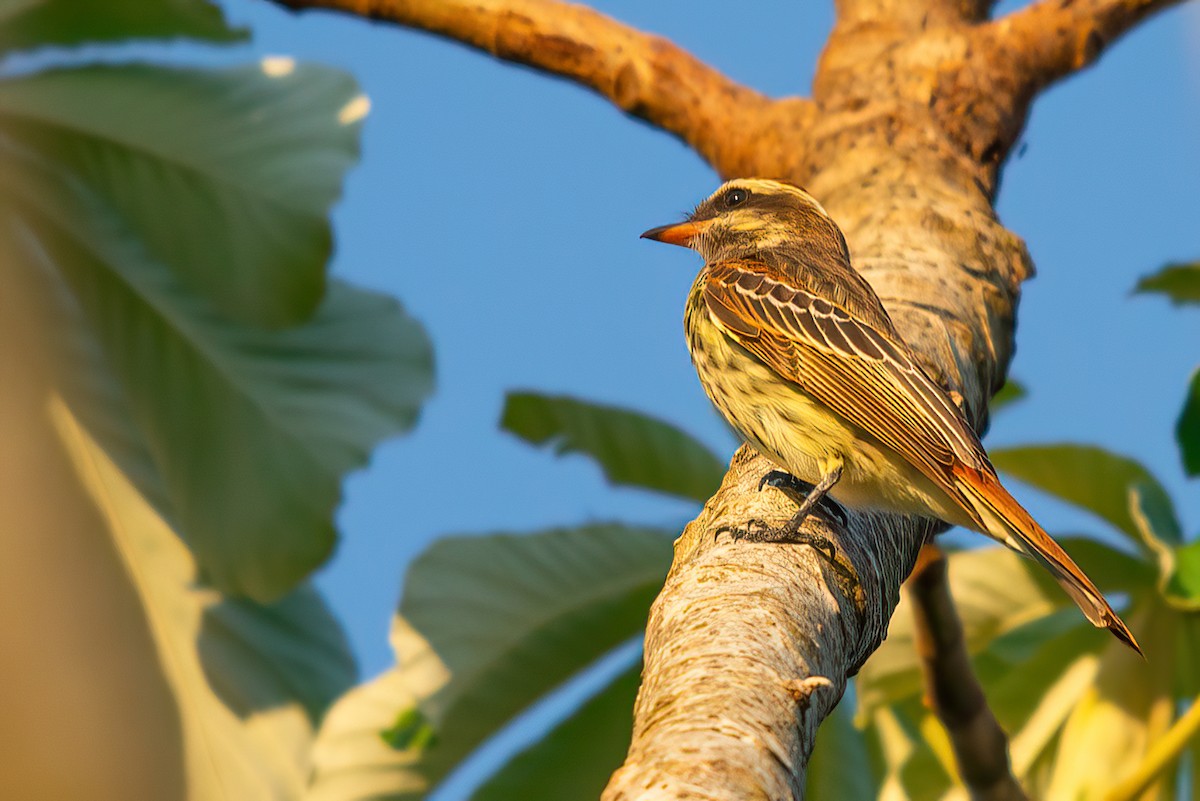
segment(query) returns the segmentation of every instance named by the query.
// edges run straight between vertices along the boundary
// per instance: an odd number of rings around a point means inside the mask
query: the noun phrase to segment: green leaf
[[[953,785],[953,780],[926,735],[932,729],[924,720],[930,716],[920,707],[919,700],[908,703],[879,708],[873,713],[868,730],[868,742],[873,766],[877,775],[881,776],[881,798],[897,801],[911,799],[918,801],[941,799]]]
[[[1096,679],[1073,706],[1063,728],[1048,785],[1036,797],[1057,799],[1101,798],[1141,762],[1150,746],[1165,732],[1174,716],[1175,702],[1171,695],[1173,663],[1174,624],[1166,610],[1143,605],[1139,613],[1129,616],[1149,657],[1145,661],[1117,642],[1110,643],[1101,658]],[[1141,799],[1166,799],[1173,796],[1160,784],[1155,791],[1137,797]]]
[[[52,171],[12,150],[0,151],[13,205],[6,217],[34,270],[53,267],[65,276],[121,383],[135,422],[162,477],[172,519],[196,555],[205,577],[219,588],[265,601],[280,597],[326,559],[336,539],[331,516],[339,500],[341,475],[363,463],[375,442],[412,425],[431,384],[431,350],[423,331],[389,298],[335,284],[311,323],[279,332],[239,326],[220,316],[141,250],[116,218],[81,187],[60,180]]]
[[[632,727],[632,710],[641,679],[640,660],[539,741],[516,756],[471,796],[471,801],[593,801],[600,797],[612,774],[622,763],[628,750]]]
[[[1157,293],[1165,295],[1176,305],[1200,304],[1200,262],[1168,264],[1158,272],[1141,278],[1134,290],[1135,293]]]
[[[1024,399],[1028,394],[1027,389],[1020,383],[1010,378],[993,396],[989,404],[990,411],[994,413],[1017,402]]]
[[[245,717],[294,703],[303,707],[315,728],[331,704],[356,682],[358,670],[345,634],[321,595],[306,583],[278,601],[263,605],[246,599],[226,597],[205,607],[196,645],[205,673],[214,691],[238,716]]]
[[[410,707],[401,711],[392,725],[381,733],[383,740],[393,749],[420,752],[436,743],[436,730],[431,722],[417,707]]]
[[[660,586],[672,557],[669,532],[612,524],[549,531],[523,536],[505,535],[441,540],[412,564],[406,577],[404,596],[392,632],[399,666],[335,704],[322,729],[314,756],[316,771],[311,800],[419,799],[483,741],[535,700],[642,629],[650,603]],[[389,749],[378,735],[409,709],[416,709],[436,727],[437,742],[429,748],[404,750]]]
[[[1179,446],[1185,473],[1193,477],[1200,476],[1200,370],[1196,370],[1192,375],[1187,396],[1176,425],[1176,438]]]
[[[1182,540],[1180,525],[1170,498],[1158,480],[1138,462],[1094,446],[1070,444],[1043,445],[992,449],[990,458],[998,469],[1061,499],[1090,511],[1107,521],[1141,545],[1143,537],[1132,509],[1137,502],[1157,537],[1171,544],[1179,544]]]
[[[844,697],[818,728],[813,751],[806,769],[806,797],[810,801],[875,801],[879,796],[879,785],[870,761],[864,734],[855,727],[852,706]]]
[[[1087,623],[1043,567],[1004,548],[990,547],[952,553],[949,557],[949,577],[951,592],[964,627],[968,651],[977,656],[987,653],[999,677],[1027,661],[1042,642],[1061,634],[1063,628]],[[921,666],[916,648],[911,600],[906,587],[890,622],[887,639],[862,668],[856,682],[861,715],[869,715],[878,706],[917,696],[921,690]],[[1089,539],[1072,539],[1060,541],[1103,591],[1146,592],[1154,589],[1154,569],[1136,558]],[[1065,610],[1063,621],[1046,620],[1059,610]],[[1096,632],[1093,643],[1103,642],[1104,632]]]
[[[68,182],[80,182],[112,209],[153,260],[173,269],[187,287],[204,293],[223,313],[239,321],[264,326],[291,325],[310,318],[323,294],[332,241],[328,212],[340,194],[343,175],[358,157],[359,124],[367,103],[348,75],[325,67],[296,64],[288,59],[267,60],[260,65],[215,71],[138,65],[91,66],[51,71],[0,81],[0,129],[17,146],[57,166]]]
[[[189,38],[221,43],[247,40],[249,36],[247,29],[228,27],[220,6],[204,0],[83,0],[4,0],[0,5],[0,52],[52,46],[72,46],[84,44],[118,42],[133,39]]]
[[[683,431],[668,423],[640,413],[563,396],[552,396],[529,392],[508,393],[500,427],[536,445],[552,444],[557,454],[582,453],[597,461],[608,480],[616,484],[636,486],[703,502],[717,490],[726,468],[708,448]]]
[[[1200,540],[1179,549],[1175,552],[1175,569],[1167,585],[1168,591],[1196,605],[1195,609],[1200,609]]]
[[[158,652],[158,659],[177,704],[188,798],[254,798],[286,800],[298,797],[307,781],[309,751],[316,723],[329,699],[341,694],[354,681],[354,666],[341,631],[316,594],[306,587],[270,607],[229,601],[216,592],[196,585],[196,565],[188,550],[60,401],[50,409],[58,432],[108,531],[95,534],[111,536],[142,607],[133,614],[144,615]],[[119,730],[123,721],[113,720],[112,730]]]

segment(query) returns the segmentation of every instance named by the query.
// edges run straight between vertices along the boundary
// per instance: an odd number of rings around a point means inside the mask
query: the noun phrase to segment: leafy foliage
[[[1142,538],[1132,505],[1135,494],[1140,496],[1144,512],[1154,520],[1157,535],[1171,544],[1181,543],[1182,535],[1177,516],[1169,496],[1155,477],[1136,461],[1093,446],[1068,444],[1056,444],[994,449],[990,453],[991,459],[998,469],[1059,498],[1094,513],[1137,542]]]
[[[101,2],[79,2],[75,0],[7,0],[0,8],[0,53],[52,46],[70,46],[93,43],[118,42],[133,39],[162,39],[184,37],[218,43],[236,42],[247,38],[247,31],[227,26],[220,7],[206,0],[105,0]]]
[[[472,795],[472,801],[509,801],[520,798],[524,801],[592,801],[600,797],[611,775],[621,764],[628,748],[633,719],[632,712],[641,677],[640,663],[624,672],[543,738],[515,757]]]
[[[554,530],[519,536],[505,534],[441,539],[411,565],[391,638],[399,666],[336,704],[321,732],[316,752],[315,799],[418,798],[522,709],[641,630],[647,609],[666,572],[671,552],[669,532],[611,524]],[[437,740],[398,738],[403,751],[388,747],[378,733],[394,733],[397,719],[428,722]],[[355,748],[338,748],[341,742],[356,742]]]
[[[314,320],[303,326],[275,332],[235,324],[219,315],[140,249],[116,215],[81,187],[58,178],[52,170],[9,149],[1,150],[13,188],[11,217],[29,235],[28,260],[46,259],[66,278],[119,379],[133,415],[162,474],[175,519],[197,555],[206,577],[220,588],[270,601],[280,596],[326,559],[333,543],[332,511],[339,500],[341,473],[362,463],[374,442],[413,423],[418,405],[429,390],[430,350],[423,333],[390,299],[335,284]]]
[[[215,71],[142,65],[88,66],[54,70],[0,81],[0,125],[13,147],[39,156],[62,172],[64,181],[86,187],[138,243],[144,260],[173,271],[187,289],[201,292],[224,316],[261,326],[292,325],[310,318],[323,295],[325,267],[333,245],[327,213],[339,194],[343,173],[357,159],[359,124],[366,103],[349,76],[328,68],[276,59],[258,65]]]
[[[167,680],[175,691],[182,730],[189,797],[296,798],[306,783],[307,748],[317,720],[329,701],[352,684],[356,669],[340,630],[316,594],[305,586],[271,607],[228,601],[217,593],[197,586],[194,560],[182,542],[61,403],[54,406],[56,425],[82,482],[101,511],[107,530],[96,535],[112,537],[144,607]]]
[[[1200,262],[1168,264],[1156,273],[1146,276],[1139,280],[1134,291],[1138,293],[1156,293],[1166,295],[1175,305],[1200,304]]]
[[[120,556],[113,592],[132,599],[110,625],[148,631],[158,660],[143,671],[167,699],[144,740],[171,766],[182,757],[183,796],[298,799],[308,785],[312,739],[331,702],[350,687],[357,673],[339,624],[304,577],[327,556],[335,539],[332,518],[343,473],[361,464],[379,439],[411,427],[433,381],[429,340],[394,300],[325,279],[332,239],[327,215],[354,160],[367,101],[344,73],[276,58],[243,68],[211,71],[139,65],[75,66],[0,79],[0,219],[5,285],[32,291],[21,312],[36,320],[38,364],[53,385],[53,422],[79,479],[82,509],[96,509],[91,534]],[[0,7],[0,50],[176,37],[223,43],[244,38],[208,0],[12,0]],[[66,752],[54,770],[68,773],[82,763]]]
[[[612,483],[642,487],[702,502],[717,490],[724,474],[724,466],[707,447],[673,425],[637,412],[560,396],[551,396],[528,392],[512,392],[507,396],[501,427],[534,444],[552,444],[558,454],[581,452],[594,459]]]

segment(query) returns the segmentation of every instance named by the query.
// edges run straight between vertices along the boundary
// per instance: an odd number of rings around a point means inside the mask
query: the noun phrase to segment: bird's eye
[[[723,198],[723,202],[726,208],[732,208],[743,203],[749,198],[750,194],[748,190],[741,188],[734,188],[725,193]]]

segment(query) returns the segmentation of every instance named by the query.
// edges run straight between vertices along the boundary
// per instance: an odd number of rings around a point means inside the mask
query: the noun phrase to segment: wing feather
[[[711,266],[703,295],[713,317],[728,336],[787,379],[903,457],[961,505],[973,517],[978,515],[957,486],[951,470],[962,463],[976,470],[993,472],[975,435],[947,394],[925,374],[905,345],[859,319],[844,308],[771,275],[766,264],[740,261]]]

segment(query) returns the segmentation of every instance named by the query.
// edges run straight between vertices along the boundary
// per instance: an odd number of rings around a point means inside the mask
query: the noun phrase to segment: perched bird
[[[1104,627],[1141,654],[1132,633],[1074,561],[1003,488],[975,432],[945,390],[929,377],[896,329],[873,289],[852,267],[841,230],[813,197],[796,185],[766,180],[736,180],[726,183],[683,222],[647,230],[642,237],[695,249],[706,261],[690,291],[685,310],[685,327],[692,359],[707,394],[729,423],[787,475],[763,479],[782,489],[794,478],[811,486],[794,517],[785,526],[740,530],[737,537],[759,541],[813,542],[800,532],[802,522],[826,494],[845,507],[930,516],[985,534],[1044,565],[1095,626]]]

